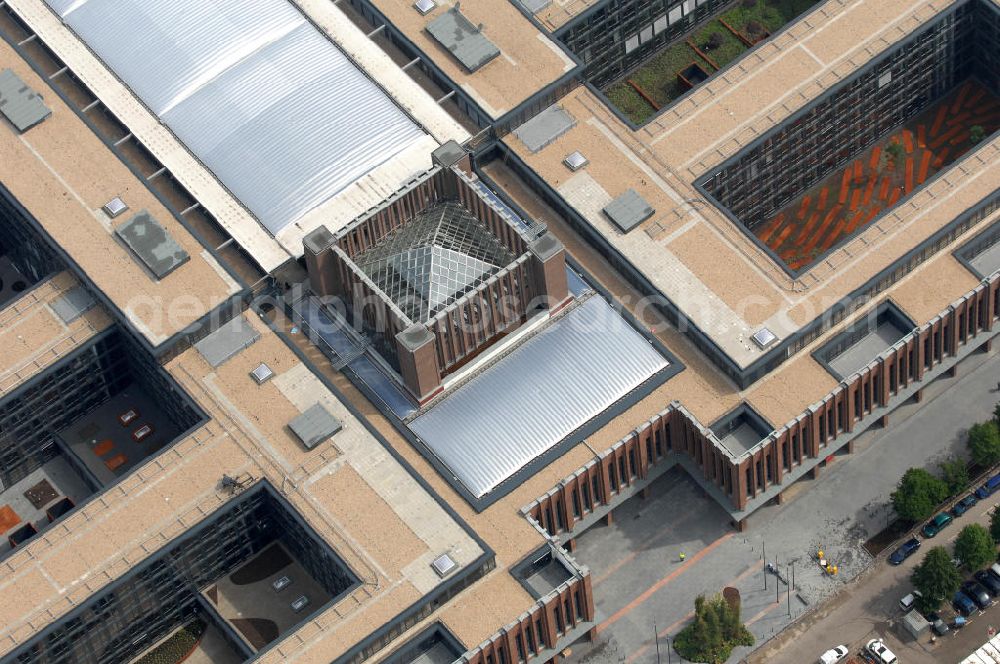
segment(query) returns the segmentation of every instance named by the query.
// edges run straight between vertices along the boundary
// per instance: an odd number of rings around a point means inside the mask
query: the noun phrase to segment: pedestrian
[[[684,562],[686,557],[686,554],[682,552],[679,554],[679,558],[680,562]]]

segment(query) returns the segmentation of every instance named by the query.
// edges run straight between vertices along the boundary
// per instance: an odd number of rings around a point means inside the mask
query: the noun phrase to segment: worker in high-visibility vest
[[[680,562],[684,562],[686,558],[686,554],[682,552],[680,553],[679,554],[679,560]]]

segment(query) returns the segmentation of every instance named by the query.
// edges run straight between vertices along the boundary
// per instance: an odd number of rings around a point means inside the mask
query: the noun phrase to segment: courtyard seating
[[[109,470],[113,472],[123,465],[128,461],[126,455],[120,453],[104,461],[105,465]]]
[[[140,415],[138,411],[134,408],[130,408],[130,409],[119,415],[118,418],[119,423],[124,427],[126,427],[136,420]]]

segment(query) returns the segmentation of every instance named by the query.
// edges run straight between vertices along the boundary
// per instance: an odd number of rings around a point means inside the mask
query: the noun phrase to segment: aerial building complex
[[[866,430],[890,425],[893,411],[973,354],[990,349],[1000,311],[1000,7],[992,0],[795,0],[768,25],[732,24],[723,0],[339,0],[2,0],[0,18],[0,597],[0,637],[0,660],[22,663],[129,662],[192,633],[207,661],[481,664],[555,661],[598,626],[592,572],[573,558],[574,539],[674,468],[686,472],[738,528],[798,480],[817,477]],[[720,20],[727,36],[706,51],[699,32]]]

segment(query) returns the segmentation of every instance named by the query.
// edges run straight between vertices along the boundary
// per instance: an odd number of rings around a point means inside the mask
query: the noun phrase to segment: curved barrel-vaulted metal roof
[[[408,425],[476,498],[482,498],[515,473],[669,365],[668,361],[600,296],[594,295],[541,330],[499,361],[489,367],[411,421]]]
[[[139,0],[45,0],[48,4],[254,215],[273,235],[424,136],[424,132],[326,36],[320,33],[288,0],[174,0],[158,2]]]

